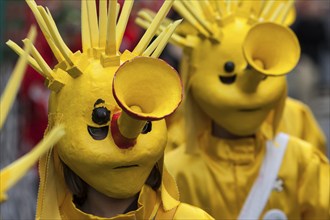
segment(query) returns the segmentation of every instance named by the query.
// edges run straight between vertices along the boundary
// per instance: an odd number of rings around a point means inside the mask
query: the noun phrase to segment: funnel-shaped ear
[[[269,22],[259,23],[252,27],[248,33],[245,39],[243,46],[243,52],[246,59],[248,63],[252,68],[261,73],[267,75],[283,75],[289,73],[297,64],[299,60],[300,54],[300,46],[297,38],[295,34],[288,28],[282,25],[277,24]]]
[[[119,115],[114,115],[111,125],[111,132],[116,145],[120,148],[128,148],[133,146],[136,142],[138,135],[142,132],[142,128],[146,125],[147,121],[159,120],[173,113],[179,105],[182,99],[182,84],[177,72],[173,68],[163,61],[159,59],[147,57],[137,57],[126,62],[116,71],[113,81],[113,91],[114,97],[123,111]]]
[[[182,88],[181,81],[176,71],[172,67],[162,60],[148,57],[137,57],[128,61],[119,68],[115,74],[113,82],[113,94],[119,106],[129,115],[134,118],[142,120],[159,120],[173,113],[180,103],[182,98]],[[134,110],[133,106],[141,108],[138,112]]]

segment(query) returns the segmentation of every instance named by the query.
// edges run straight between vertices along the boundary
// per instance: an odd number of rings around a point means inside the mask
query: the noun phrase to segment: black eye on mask
[[[144,127],[141,133],[144,134],[145,134],[151,131],[152,129],[152,122],[151,121],[147,121],[147,122]]]
[[[235,69],[235,64],[233,62],[229,61],[224,64],[224,69],[226,73],[232,73]]]
[[[93,108],[92,117],[93,122],[99,125],[102,125],[108,123],[110,120],[110,112],[107,108],[103,107],[99,107],[94,109]]]

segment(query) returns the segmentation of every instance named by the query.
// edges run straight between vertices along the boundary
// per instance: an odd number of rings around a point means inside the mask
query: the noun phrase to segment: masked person
[[[185,88],[184,122],[186,135],[182,146],[166,154],[166,164],[178,183],[181,199],[186,202],[201,207],[217,219],[329,219],[329,166],[327,158],[317,149],[324,142],[317,126],[311,127],[308,133],[298,131],[308,130],[308,125],[303,123],[309,115],[302,114],[303,108],[297,102],[287,98],[287,89],[285,75],[293,69],[299,60],[300,50],[298,40],[288,26],[293,20],[292,1],[208,1],[176,1],[174,9],[187,21],[176,32],[171,40],[183,48],[184,54],[182,61],[183,71],[181,72]],[[140,13],[139,25],[146,25],[153,15],[150,11],[145,10]],[[292,133],[292,129],[301,139],[311,135],[318,147],[282,132]],[[296,120],[304,120],[295,125]]]
[[[118,51],[133,1],[125,1],[117,23],[117,1],[99,1],[99,15],[98,17],[95,1],[82,1],[82,41],[83,51],[72,52],[64,43],[48,10],[32,1],[27,1],[40,27],[58,62],[53,70],[49,67],[33,46],[29,64],[45,77],[47,86],[50,90],[48,130],[60,123],[65,127],[65,136],[40,161],[40,182],[36,219],[207,219],[212,219],[207,213],[198,208],[179,202],[175,182],[167,173],[163,163],[163,156],[166,143],[166,127],[163,118],[173,112],[180,103],[182,96],[181,82],[176,71],[163,61],[157,58],[180,21],[170,24],[163,33],[150,44],[159,24],[171,7],[173,1],[166,1],[150,26],[132,52],[127,50],[122,53]],[[12,42],[11,47],[20,54],[20,48]],[[28,45],[32,44],[28,38],[23,41]]]

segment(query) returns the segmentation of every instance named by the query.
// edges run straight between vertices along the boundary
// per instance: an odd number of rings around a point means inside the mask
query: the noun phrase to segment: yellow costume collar
[[[72,196],[69,192],[66,196],[62,205],[61,206],[60,210],[62,218],[67,219],[84,219],[89,220],[87,219],[117,220],[125,218],[125,220],[144,219],[152,219],[156,214],[160,204],[160,200],[159,191],[158,193],[151,189],[149,186],[145,185],[142,189],[139,196],[138,203],[138,209],[134,211],[131,211],[125,214],[122,214],[112,218],[103,218],[99,217],[89,214],[83,212],[76,208],[76,207],[72,200]]]

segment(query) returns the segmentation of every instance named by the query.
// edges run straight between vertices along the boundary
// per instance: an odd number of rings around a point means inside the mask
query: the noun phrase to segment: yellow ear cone
[[[247,60],[248,64],[254,69],[259,72],[266,75],[283,75],[289,73],[297,64],[299,60],[300,54],[300,46],[297,38],[293,32],[288,28],[284,26],[274,23],[268,22],[256,24],[248,33],[246,37],[243,45],[243,49],[244,55]]]
[[[134,139],[140,134],[143,127],[147,121],[160,120],[174,112],[179,105],[182,99],[182,84],[177,72],[170,66],[162,60],[148,57],[137,57],[124,63],[117,71],[114,77],[113,84],[113,93],[118,105],[124,110],[118,120],[118,128],[121,135],[125,138]]]

